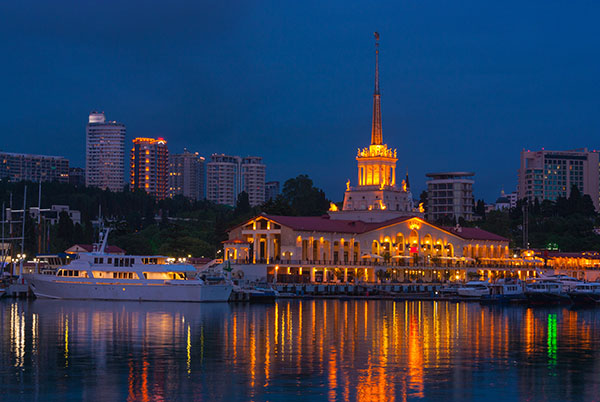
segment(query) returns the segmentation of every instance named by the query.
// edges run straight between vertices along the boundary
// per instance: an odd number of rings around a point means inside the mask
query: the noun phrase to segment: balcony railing
[[[248,259],[228,260],[233,264],[263,264],[289,266],[316,267],[344,267],[348,268],[361,267],[411,268],[409,267],[430,268],[442,267],[447,268],[477,268],[481,269],[492,268],[504,268],[508,269],[512,268],[517,269],[521,268],[526,269],[543,268],[544,264],[540,262],[525,262],[521,259],[508,259],[494,262],[484,261],[466,261],[445,259],[439,260],[434,258],[426,260],[420,259],[417,261],[413,259],[391,259],[387,261],[377,259],[373,260],[369,259],[358,261],[320,260],[273,259],[258,259],[254,262]]]

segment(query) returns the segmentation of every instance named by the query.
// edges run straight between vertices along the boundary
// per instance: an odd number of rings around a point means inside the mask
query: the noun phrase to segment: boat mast
[[[27,185],[24,185],[24,197],[23,204],[22,225],[21,247],[20,269],[19,278],[22,278],[23,272],[24,249],[24,238],[25,232],[26,210],[26,203]]]

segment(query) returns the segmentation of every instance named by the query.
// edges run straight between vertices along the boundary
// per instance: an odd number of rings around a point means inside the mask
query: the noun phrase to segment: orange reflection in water
[[[105,381],[109,374],[122,380],[121,398],[130,401],[151,401],[167,399],[180,391],[179,387],[193,388],[193,398],[226,399],[232,395],[252,400],[269,400],[285,386],[285,391],[315,399],[375,401],[401,401],[440,397],[434,391],[444,388],[451,400],[472,400],[478,370],[488,369],[480,363],[492,362],[501,377],[510,371],[510,380],[524,399],[593,400],[600,390],[598,383],[590,379],[597,364],[593,358],[600,345],[600,319],[593,311],[563,309],[503,308],[486,308],[473,303],[315,300],[305,301],[283,301],[267,306],[233,305],[207,323],[203,314],[193,317],[194,306],[184,315],[179,311],[144,310],[136,305],[114,310],[62,309],[56,314],[57,342],[53,365],[62,370],[73,370],[82,355],[94,361],[94,378],[104,378],[103,387],[118,387],[119,381]],[[10,366],[16,369],[30,364],[29,359],[47,358],[46,354],[28,352],[47,343],[43,323],[48,314],[25,315],[12,305],[6,312],[4,324],[6,351],[10,356]],[[555,389],[567,359],[582,359],[589,374],[583,387],[579,386],[585,374],[569,375],[563,380],[571,385]],[[110,372],[115,364],[105,359],[119,351],[124,367],[120,377]],[[122,351],[112,348],[117,344],[127,345]],[[578,360],[567,369],[580,369]],[[495,386],[506,385],[494,377]],[[479,387],[490,387],[487,378]],[[206,359],[204,354],[206,325]]]

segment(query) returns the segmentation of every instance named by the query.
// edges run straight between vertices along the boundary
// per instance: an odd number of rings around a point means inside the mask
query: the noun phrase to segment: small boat
[[[518,281],[499,281],[490,285],[490,295],[484,295],[480,301],[483,304],[501,303],[525,300],[525,296],[523,288],[522,282]]]
[[[600,283],[595,282],[593,283],[586,283],[580,284],[576,286],[568,293],[570,297],[574,304],[579,305],[600,305]]]
[[[265,284],[261,284],[249,289],[244,289],[243,291],[249,294],[249,301],[257,303],[270,303],[274,302],[279,295],[279,292],[270,286]]]
[[[466,297],[479,298],[490,294],[490,286],[489,282],[483,281],[472,281],[466,283],[462,286],[457,289],[457,295],[462,297]]]
[[[530,303],[537,304],[555,304],[570,303],[571,300],[567,293],[563,290],[563,285],[560,281],[544,279],[540,279],[525,285],[525,296]]]
[[[556,274],[554,275],[541,276],[540,279],[544,280],[557,281],[561,283],[565,292],[569,292],[573,290],[577,286],[584,283],[583,281],[573,277],[567,275],[561,274]]]
[[[436,293],[437,294],[441,297],[450,297],[457,296],[457,291],[459,287],[462,287],[462,284],[454,283],[450,283],[452,284],[447,284],[441,287]]]

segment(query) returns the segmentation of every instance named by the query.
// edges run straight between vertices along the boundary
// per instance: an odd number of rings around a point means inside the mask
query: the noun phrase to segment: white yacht
[[[543,304],[562,303],[570,302],[570,299],[564,289],[562,282],[556,280],[542,279],[537,279],[525,285],[525,295],[530,302]]]
[[[472,281],[466,283],[462,286],[457,289],[458,296],[467,297],[480,297],[491,294],[490,293],[489,283],[485,281]]]
[[[561,282],[564,291],[569,292],[573,290],[577,286],[584,283],[583,281],[573,277],[567,275],[561,274],[554,274],[556,275],[541,276],[540,279],[552,281],[556,281]]]
[[[231,283],[208,284],[198,278],[195,268],[190,264],[172,263],[172,259],[162,256],[130,256],[104,253],[108,232],[98,250],[88,253],[82,253],[68,265],[59,267],[55,275],[39,274],[30,274],[25,276],[34,294],[40,298],[155,301],[202,302],[219,302],[228,301],[233,288]]]
[[[574,303],[578,305],[585,305],[589,304],[594,305],[600,305],[600,283],[596,282],[591,283],[583,283],[576,286],[568,293]]]

